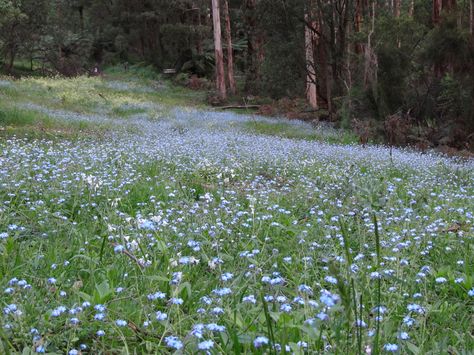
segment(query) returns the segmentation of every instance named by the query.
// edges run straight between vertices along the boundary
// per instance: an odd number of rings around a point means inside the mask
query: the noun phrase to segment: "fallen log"
[[[234,109],[259,109],[260,107],[260,105],[231,105],[229,106],[222,106],[216,108],[223,110]]]

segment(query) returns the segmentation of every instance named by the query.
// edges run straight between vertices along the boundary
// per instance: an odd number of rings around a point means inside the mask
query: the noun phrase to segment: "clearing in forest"
[[[185,102],[199,102],[197,94],[172,87],[163,82],[114,75],[104,78],[0,80],[0,283],[1,289],[0,352],[93,353],[272,353],[277,351],[293,353],[459,353],[473,349],[474,269],[474,163],[427,154],[375,146],[342,145],[349,139],[336,130],[314,128],[310,124],[210,111],[198,106],[186,107]]]

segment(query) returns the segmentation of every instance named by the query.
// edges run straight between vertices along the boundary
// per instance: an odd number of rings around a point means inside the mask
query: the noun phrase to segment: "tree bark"
[[[433,0],[432,19],[433,24],[435,25],[439,24],[441,17],[441,0]]]
[[[78,10],[80,22],[80,26],[81,32],[84,32],[84,7],[79,5]]]
[[[375,14],[376,6],[376,0],[372,0],[372,11],[371,28],[367,40],[367,44],[365,50],[365,57],[364,80],[364,86],[367,90],[370,83],[373,88],[377,83],[377,70],[378,64],[376,55],[372,47],[372,37],[374,33],[375,29],[375,20],[376,12]]]
[[[15,60],[16,54],[15,48],[15,45],[12,43],[10,47],[8,70],[10,73],[13,69],[14,64]]]
[[[361,31],[361,27],[363,14],[363,1],[361,0],[356,0],[355,17],[355,30],[356,32],[360,32]]]
[[[227,45],[227,73],[230,91],[233,96],[236,92],[236,85],[234,73],[233,54],[232,40],[231,29],[231,24],[229,10],[228,0],[223,0],[223,12],[225,23],[225,33]]]
[[[196,9],[197,17],[197,25],[198,27],[196,43],[196,50],[199,55],[202,55],[203,51],[202,38],[201,30],[202,26],[201,12],[201,8],[197,6],[196,2],[193,1],[192,6],[193,9]]]
[[[395,0],[394,3],[394,14],[396,18],[399,18],[401,13],[401,0]]]
[[[220,7],[219,0],[212,0],[212,11],[213,17],[214,37],[215,53],[216,69],[216,86],[218,94],[221,99],[225,100],[227,96],[226,91],[225,78],[224,61],[222,45],[221,25],[220,18]]]
[[[339,61],[338,66],[338,79],[342,80],[344,76],[345,56],[347,54],[347,48],[346,43],[348,35],[349,23],[349,5],[348,1],[344,1],[341,3],[341,7],[338,12],[338,37],[339,43],[338,54],[337,56]]]
[[[245,17],[247,37],[247,71],[245,87],[245,91],[249,93],[255,93],[257,89],[256,86],[260,79],[260,66],[264,59],[263,50],[263,40],[260,33],[258,33],[256,12],[257,0],[245,0]]]
[[[442,0],[442,10],[444,11],[448,11],[448,12],[452,10],[456,7],[456,0]]]
[[[401,0],[395,0],[394,3],[394,15],[396,19],[399,19],[401,14]],[[401,42],[399,37],[397,33],[397,47],[400,48],[401,48]]]
[[[409,17],[412,18],[414,17],[414,10],[415,4],[415,0],[411,0],[410,2],[409,13]]]
[[[308,102],[313,109],[318,109],[317,88],[317,83],[316,68],[314,54],[314,47],[315,42],[314,31],[316,29],[315,23],[311,17],[309,13],[312,9],[310,8],[306,10],[305,17],[305,41],[306,69],[307,73],[306,82],[306,94]]]
[[[470,0],[470,33],[472,37],[474,34],[474,0]]]
[[[456,0],[433,0],[433,5],[432,16],[433,24],[436,25],[440,23],[441,19],[441,13],[444,12],[450,12],[455,9],[457,4]]]
[[[354,27],[355,33],[360,33],[361,31],[362,22],[363,14],[363,0],[356,0],[355,17],[355,22]],[[363,52],[363,45],[360,43],[356,43],[355,46],[355,54],[359,54]]]

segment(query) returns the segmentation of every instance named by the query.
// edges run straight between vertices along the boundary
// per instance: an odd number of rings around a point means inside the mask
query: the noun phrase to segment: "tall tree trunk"
[[[457,15],[456,22],[457,20],[457,26],[460,30],[462,27],[462,16],[463,18],[461,11],[457,11],[457,1],[455,0],[442,0],[446,2],[445,7],[443,4],[443,10],[447,11],[449,13],[456,13]]]
[[[346,75],[344,79],[344,83],[347,93],[347,106],[349,114],[352,110],[352,100],[351,100],[353,81],[352,77],[353,77],[352,71],[353,67],[352,60],[353,60],[353,56],[351,52],[351,41],[346,41],[345,58],[345,69]],[[348,20],[346,24],[347,38],[351,38],[353,29],[351,23],[348,18]]]
[[[202,27],[201,10],[201,9],[193,0],[192,7],[198,10],[196,10],[197,16],[197,23],[198,29],[197,33],[196,46],[196,50],[199,56],[203,53],[202,36],[201,31]]]
[[[223,0],[223,12],[225,23],[225,34],[227,45],[227,72],[229,87],[231,94],[236,94],[236,85],[234,73],[233,54],[232,40],[231,29],[231,24],[229,11],[228,0]]]
[[[415,4],[415,0],[410,0],[409,15],[410,18],[413,18],[414,16],[414,10]]]
[[[330,37],[330,41],[327,45],[326,59],[331,66],[331,72],[332,78],[331,83],[334,83],[337,77],[338,68],[337,47],[337,40],[336,13],[334,1],[331,1],[331,16],[328,15],[327,26],[329,27]]]
[[[438,26],[441,21],[442,0],[433,0],[432,17],[432,21],[434,26]],[[435,77],[439,78],[442,76],[443,70],[442,65],[438,64],[440,63],[435,63],[433,67],[433,70]]]
[[[364,86],[366,90],[371,84],[372,88],[376,86],[377,82],[377,76],[378,64],[376,55],[372,47],[372,37],[374,33],[375,29],[375,20],[376,12],[375,14],[376,6],[376,0],[372,0],[371,27],[367,40],[367,44],[365,50],[365,57],[364,80]]]
[[[10,73],[13,69],[14,64],[16,55],[15,44],[13,43],[10,44],[9,59],[8,70]]]
[[[310,106],[315,109],[318,109],[317,87],[317,83],[316,66],[314,53],[315,51],[315,31],[317,28],[316,22],[313,17],[314,11],[312,1],[309,1],[307,8],[304,15],[305,19],[305,45],[306,67],[307,76],[306,77],[306,92],[307,100]]]
[[[401,0],[395,0],[394,5],[394,15],[396,19],[399,19],[401,14]],[[399,37],[397,33],[397,47],[400,48],[401,48],[401,42]],[[399,27],[399,25],[396,26]]]
[[[442,0],[442,10],[450,12],[448,11],[455,9],[456,5],[456,0]]]
[[[260,78],[260,65],[263,59],[262,40],[258,33],[257,26],[256,10],[257,4],[257,0],[245,0],[245,17],[247,37],[247,71],[245,87],[245,91],[251,93],[255,93],[257,84]]]
[[[80,29],[82,33],[84,30],[84,8],[83,6],[79,6],[78,8],[80,23]]]
[[[337,55],[338,61],[338,75],[337,80],[342,81],[344,76],[345,58],[346,53],[347,55],[347,48],[346,44],[349,26],[349,6],[348,1],[342,1],[338,12],[338,28],[337,32],[338,36],[338,51]]]
[[[471,36],[474,36],[474,0],[470,0],[470,32]]]
[[[457,4],[455,0],[433,0],[433,7],[432,14],[433,24],[436,25],[440,23],[441,19],[441,13],[444,12],[450,12],[455,9]]]
[[[356,0],[355,9],[355,25],[354,23],[355,31],[357,33],[361,31],[362,17],[363,15],[362,0]]]
[[[401,13],[401,0],[395,0],[394,3],[394,14],[396,18],[399,18]]]
[[[441,17],[441,0],[433,0],[432,19],[433,24],[435,25],[439,24]]]
[[[216,70],[216,85],[219,96],[221,99],[225,100],[227,96],[226,93],[224,62],[222,43],[221,27],[220,16],[220,7],[219,0],[212,0],[212,10],[213,18],[214,38],[215,52]]]
[[[354,30],[356,34],[360,33],[362,29],[362,24],[364,12],[364,5],[363,0],[356,0]],[[359,54],[363,53],[363,44],[358,42],[355,45],[355,54]]]
[[[306,94],[308,102],[313,109],[318,109],[317,90],[317,86],[316,82],[317,78],[316,73],[316,67],[314,57],[314,41],[313,34],[311,30],[307,25],[305,28],[305,35],[306,69],[307,73],[306,82]],[[307,20],[309,20],[309,16],[306,15]]]

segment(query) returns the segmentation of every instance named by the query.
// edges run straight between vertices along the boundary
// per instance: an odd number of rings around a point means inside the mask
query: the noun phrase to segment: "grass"
[[[21,110],[17,108],[8,108],[8,109],[0,111],[0,125],[7,126],[21,126],[30,125],[34,123],[36,119],[34,112],[29,111]]]
[[[197,111],[193,123],[171,117],[174,104],[188,102],[185,89],[166,88],[157,95],[135,85],[135,74],[113,69],[109,78],[23,79],[0,93],[3,99],[0,110],[0,154],[0,304],[0,353],[65,353],[82,349],[83,353],[205,353],[206,344],[211,353],[298,353],[389,353],[418,354],[469,353],[474,347],[472,315],[474,308],[474,194],[472,165],[394,150],[393,163],[385,150],[374,148],[342,147],[311,142],[353,143],[353,137],[306,129],[305,124],[238,118],[235,128],[218,121],[223,116]],[[102,113],[111,121],[67,120],[24,108],[24,102],[40,103],[44,108],[78,111],[90,117]],[[141,122],[154,125],[124,129],[113,121],[124,125],[128,116],[144,113],[153,118]],[[174,118],[184,129],[174,129]]]
[[[111,111],[111,112],[114,116],[123,117],[127,117],[139,114],[146,113],[148,110],[144,108],[137,107],[133,107],[121,106],[119,107],[114,107]]]
[[[358,142],[357,137],[349,132],[335,130],[331,132],[316,129],[309,126],[295,125],[295,123],[275,120],[275,122],[259,121],[250,121],[245,123],[244,126],[250,132],[254,132],[259,134],[268,135],[291,139],[299,139],[328,142],[328,143],[345,144],[353,144]]]
[[[0,96],[11,102],[18,103],[27,101],[46,106],[53,109],[59,109],[91,114],[99,112],[108,113],[112,115],[116,114],[121,117],[131,114],[144,112],[142,108],[136,108],[146,102],[165,107],[184,106],[200,106],[203,101],[203,93],[198,92],[170,85],[166,82],[162,81],[157,73],[149,68],[132,67],[128,73],[113,68],[106,72],[104,77],[53,78],[35,77],[24,77],[14,81],[14,85],[7,87],[0,87]],[[130,112],[126,112],[128,107],[136,107]],[[114,81],[121,85],[114,86]]]
[[[41,71],[36,70],[43,64],[33,60],[33,72],[31,69],[31,62],[24,60],[16,60],[12,69],[11,72],[7,71],[5,66],[3,64],[0,68],[0,74],[8,75],[12,75],[16,77],[42,77]]]
[[[146,65],[138,63],[133,65],[129,66],[128,70],[124,70],[123,65],[112,66],[105,69],[105,74],[119,79],[137,80],[147,80],[149,83],[153,81],[160,80],[161,78],[157,71],[150,65]]]
[[[81,137],[92,137],[99,138],[103,137],[104,133],[111,128],[110,124],[104,123],[93,123],[85,121],[64,121],[33,110],[14,107],[8,104],[0,104],[0,136],[7,137],[13,136],[34,139],[46,138],[51,139],[75,139]]]

